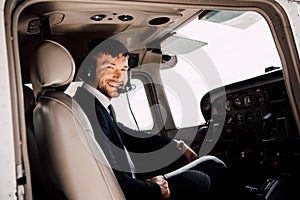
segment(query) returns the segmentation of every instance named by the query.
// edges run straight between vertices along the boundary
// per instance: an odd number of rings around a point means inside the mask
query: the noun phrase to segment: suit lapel
[[[95,137],[99,144],[101,143],[101,140],[106,139],[101,136],[104,132],[105,136],[119,147],[123,149],[123,143],[120,135],[119,130],[115,123],[113,121],[110,115],[107,111],[105,107],[99,102],[97,98],[84,89],[80,87],[78,87],[75,95],[74,98],[80,105],[83,109],[87,115],[93,128],[94,133]]]
[[[116,140],[118,140],[118,143],[120,143],[122,146],[123,149],[123,143],[122,138],[120,134],[119,128],[118,128],[116,123],[113,120],[111,116],[107,111],[105,107],[97,100],[96,101],[96,112],[97,112],[104,117],[107,123],[107,131],[109,132],[105,132],[106,135],[115,142],[117,142]],[[110,130],[113,129],[113,131]],[[100,121],[99,123],[101,123]]]

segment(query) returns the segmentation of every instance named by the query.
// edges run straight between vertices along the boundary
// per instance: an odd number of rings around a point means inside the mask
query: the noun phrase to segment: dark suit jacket
[[[151,137],[143,138],[134,137],[124,132],[125,127],[120,128],[116,125],[107,111],[101,103],[91,94],[83,88],[78,87],[74,98],[84,110],[91,123],[97,141],[103,150],[108,160],[125,195],[126,199],[149,199],[153,200],[162,198],[161,190],[158,184],[148,181],[132,178],[130,171],[128,160],[124,151],[123,150],[125,145],[129,152],[145,152],[158,149],[172,141],[171,139],[164,138],[156,135]],[[144,133],[131,130],[132,134],[146,134]]]

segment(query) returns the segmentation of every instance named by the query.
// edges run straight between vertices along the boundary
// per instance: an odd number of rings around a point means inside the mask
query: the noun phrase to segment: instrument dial
[[[243,100],[243,104],[246,108],[250,108],[252,105],[252,100],[250,96],[251,95],[248,95],[244,96]]]
[[[231,101],[227,100],[226,101],[226,111],[229,112],[232,110],[232,106]]]
[[[234,117],[230,114],[227,114],[225,120],[226,124],[232,124],[233,118]]]
[[[253,113],[251,112],[246,112],[245,115],[245,120],[246,124],[250,125],[254,124],[255,120],[255,117]]]
[[[244,122],[243,114],[241,113],[237,113],[235,116],[235,121],[237,125],[242,125]]]
[[[264,105],[264,96],[261,94],[257,94],[255,98],[255,105],[259,107],[263,105]]]
[[[237,107],[237,109],[241,107],[242,106],[242,102],[240,98],[238,97],[234,98],[234,101],[233,102],[236,109]]]

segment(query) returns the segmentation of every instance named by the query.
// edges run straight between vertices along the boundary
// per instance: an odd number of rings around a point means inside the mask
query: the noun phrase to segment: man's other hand
[[[156,176],[150,179],[146,179],[149,181],[157,183],[160,187],[162,192],[162,199],[169,199],[170,195],[170,191],[168,185],[168,183],[162,175],[158,175],[160,176]]]
[[[197,159],[198,159],[198,155],[186,144],[181,140],[175,140],[176,144],[177,142],[176,146],[184,155],[188,162],[191,162]]]

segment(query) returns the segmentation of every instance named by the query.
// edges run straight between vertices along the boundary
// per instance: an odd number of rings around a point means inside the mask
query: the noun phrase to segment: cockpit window
[[[178,62],[173,68],[161,70],[162,79],[166,88],[167,97],[170,102],[171,108],[176,126],[180,128],[198,125],[205,122],[201,114],[199,103],[203,95],[207,92],[215,88],[255,77],[263,74],[273,69],[281,69],[281,62],[269,27],[265,19],[259,14],[255,12],[233,11],[209,11],[195,19],[185,26],[178,30],[176,34],[194,41],[200,41],[204,45],[197,49],[194,49],[190,52],[179,54],[177,56]]]

